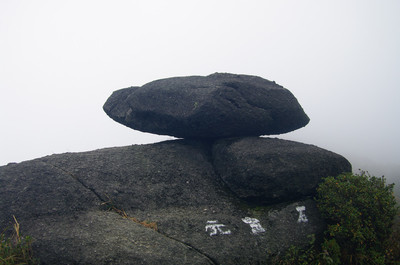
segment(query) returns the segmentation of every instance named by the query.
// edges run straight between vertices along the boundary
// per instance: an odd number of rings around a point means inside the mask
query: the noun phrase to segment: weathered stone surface
[[[292,245],[302,246],[309,242],[307,235],[321,233],[324,225],[318,214],[314,202],[304,197],[298,200],[267,208],[261,207],[253,208],[240,201],[218,177],[212,164],[211,143],[197,141],[178,140],[154,144],[104,149],[89,152],[54,155],[26,162],[0,167],[0,228],[9,225],[14,214],[21,225],[22,234],[34,236],[34,249],[43,264],[264,264],[268,258]],[[123,217],[115,212],[105,210],[110,204],[119,209],[123,209],[127,215],[142,221],[156,222],[159,230],[155,231]],[[301,219],[301,211],[307,217]]]
[[[220,138],[236,136],[252,136],[278,134],[289,132],[305,126],[309,120],[297,100],[290,91],[275,83],[256,76],[217,73],[207,76],[195,76],[170,78],[154,81],[146,84],[141,87],[132,87],[119,90],[112,94],[103,107],[105,111],[112,119],[129,127],[141,131],[184,138]]]
[[[62,216],[42,216],[34,219],[32,225],[28,222],[20,222],[26,232],[35,237],[35,254],[39,256],[42,264],[142,264],[212,264],[211,260],[206,256],[192,248],[176,240],[173,240],[162,234],[126,219],[112,212],[94,210],[86,212],[80,212],[74,215]]]
[[[18,218],[28,220],[41,216],[48,216],[55,215],[66,216],[78,212],[87,210],[97,206],[99,201],[96,195],[84,186],[76,179],[67,172],[52,166],[40,159],[39,159],[16,164],[0,167],[0,227],[4,228],[9,217],[14,215]]]
[[[236,195],[241,198],[250,202],[265,204],[269,204],[289,200],[297,199],[307,195],[313,195],[316,187],[323,177],[332,176],[336,176],[344,172],[351,172],[351,164],[342,156],[315,146],[296,142],[273,138],[249,137],[243,138],[222,139],[216,142],[213,148],[214,165],[221,178]]]

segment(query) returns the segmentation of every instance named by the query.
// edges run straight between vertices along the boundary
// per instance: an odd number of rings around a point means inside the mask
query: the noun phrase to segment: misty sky
[[[400,0],[354,0],[316,1],[281,0],[209,1],[173,0],[165,1],[47,0],[0,0],[0,7],[0,165],[27,160],[55,153],[87,151],[107,147],[149,143],[172,138],[137,132],[113,121],[102,111],[102,106],[112,91],[122,88],[141,85],[160,78],[191,75],[206,75],[216,72],[257,75],[276,82],[290,90],[300,102],[311,121],[305,128],[278,137],[313,144],[343,155],[350,160],[355,170],[360,167],[373,173],[389,175],[400,171],[400,34]]]

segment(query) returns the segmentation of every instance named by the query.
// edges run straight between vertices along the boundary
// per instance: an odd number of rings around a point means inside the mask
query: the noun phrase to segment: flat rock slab
[[[198,76],[178,77],[163,79],[151,82],[139,87],[131,87],[115,91],[106,102],[103,108],[108,115],[114,120],[136,130],[164,135],[169,135],[181,138],[220,138],[238,136],[254,136],[286,133],[308,125],[309,119],[296,99],[290,91],[275,83],[257,76],[228,74],[224,73],[217,73],[207,76]]]
[[[34,248],[34,253],[39,257],[42,264],[126,264],[214,264],[207,256],[196,250],[180,242],[139,224],[108,211],[99,211],[94,209],[86,212],[78,212],[73,215],[65,216],[42,216],[34,219],[32,223],[24,221],[19,223],[24,227],[24,232],[29,234],[35,239]]]
[[[309,241],[308,234],[320,235],[325,225],[319,215],[314,202],[306,197],[267,207],[253,207],[238,198],[213,170],[212,143],[200,141],[177,140],[154,144],[102,149],[89,152],[54,155],[16,164],[0,167],[0,229],[12,224],[13,214],[20,224],[22,235],[32,235],[34,252],[43,264],[268,264],[267,260],[279,253],[283,253],[290,245],[305,246]],[[157,223],[157,231],[147,227],[145,223]]]
[[[295,200],[304,196],[310,196],[314,195],[317,185],[322,181],[322,178],[330,176],[336,176],[344,172],[351,172],[352,168],[350,163],[342,156],[315,146],[276,138],[248,137],[244,138],[219,139],[213,146],[213,152],[214,166],[220,177],[237,196],[249,202],[259,204],[268,204],[290,200]]]

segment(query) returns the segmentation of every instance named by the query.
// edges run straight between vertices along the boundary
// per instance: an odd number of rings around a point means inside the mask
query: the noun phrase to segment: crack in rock
[[[95,189],[90,187],[87,185],[85,183],[72,173],[58,166],[49,163],[45,163],[48,165],[52,166],[52,167],[57,169],[72,177],[74,179],[79,183],[86,189],[92,192],[101,202],[105,202],[105,201],[99,193],[97,193]]]
[[[205,258],[209,263],[210,264],[214,265],[218,265],[218,263],[212,258],[202,251],[198,249],[187,243],[181,241],[157,230],[152,229],[154,230],[153,231],[158,233],[163,236],[180,244],[184,247],[190,250],[194,251]],[[106,203],[107,201],[103,199],[101,195],[97,193],[95,189],[90,187],[87,185],[85,183],[72,173],[58,166],[49,163],[45,163],[48,165],[61,171],[70,176],[83,186],[86,189],[92,192],[101,202]],[[117,215],[118,213],[114,211]]]
[[[156,232],[157,232],[162,235],[176,242],[177,242],[182,245],[186,248],[190,250],[192,250],[196,252],[207,259],[209,263],[214,265],[218,265],[218,263],[212,258],[202,251],[185,242],[179,240],[157,230]]]

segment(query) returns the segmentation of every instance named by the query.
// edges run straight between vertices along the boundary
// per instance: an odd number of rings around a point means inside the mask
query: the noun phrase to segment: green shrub
[[[341,264],[385,264],[386,243],[392,233],[392,229],[394,218],[397,213],[396,203],[393,193],[393,184],[386,185],[384,177],[380,178],[374,177],[363,172],[357,176],[350,173],[340,175],[337,177],[327,177],[317,190],[318,195],[316,199],[318,207],[322,215],[325,219],[328,225],[326,235],[327,240],[335,240],[337,246],[335,247],[340,249]],[[326,247],[325,250],[333,248]]]
[[[387,264],[396,264],[400,265],[400,211],[395,219],[395,223],[393,227],[393,231],[391,235],[387,241],[386,242],[386,260]]]
[[[13,235],[10,237],[6,237],[7,230],[3,231],[0,235],[0,265],[12,265],[19,264],[17,265],[26,264],[38,264],[37,260],[33,258],[32,253],[31,242],[32,244],[32,238],[28,236],[24,237],[20,235],[20,227],[15,217],[14,218],[14,222],[15,220]]]
[[[296,246],[292,246],[288,249],[283,257],[279,257],[272,259],[269,263],[282,265],[303,264],[316,264],[315,262],[318,258],[318,253],[315,248],[315,235],[309,235],[310,241],[308,247],[304,248],[300,248]]]
[[[400,265],[400,215],[395,218],[399,213],[393,193],[393,184],[386,185],[384,178],[377,178],[363,172],[359,174],[343,174],[336,177],[328,177],[318,186],[316,201],[319,209],[327,224],[324,241],[320,246],[312,244],[306,249],[291,247],[286,253],[276,264],[327,264],[331,265],[346,264],[395,264]]]

